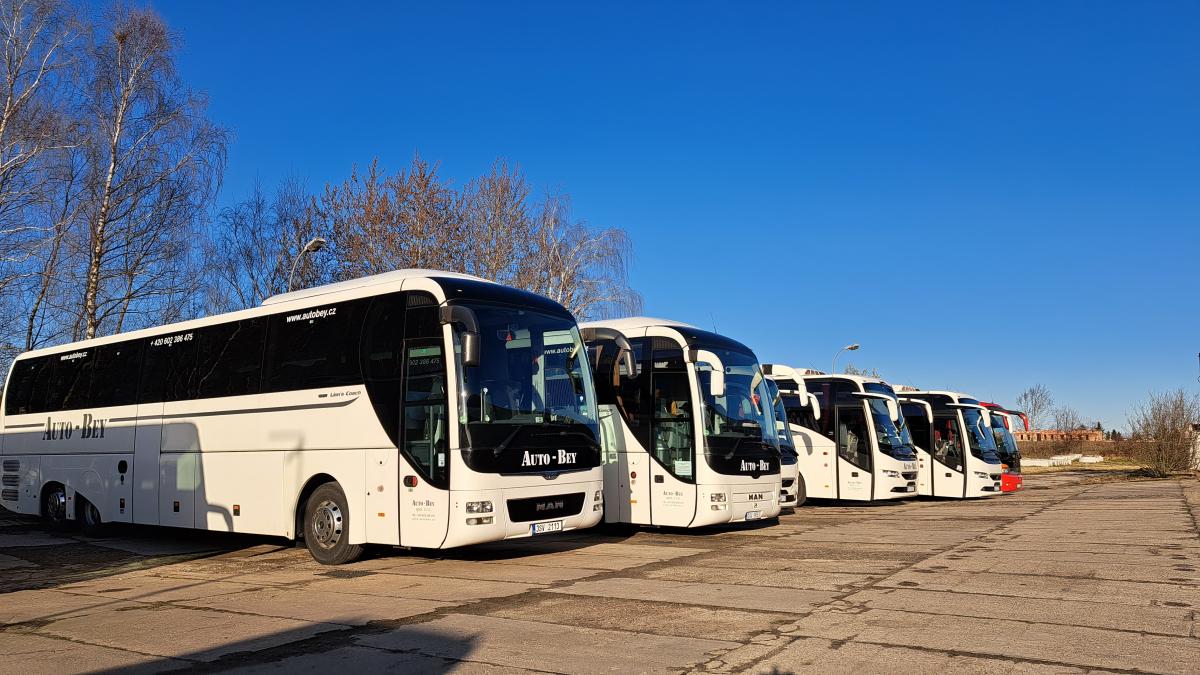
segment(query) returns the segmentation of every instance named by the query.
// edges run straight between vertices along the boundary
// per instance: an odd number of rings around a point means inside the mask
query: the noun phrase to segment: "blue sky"
[[[644,294],[647,313],[715,328],[752,346],[761,359],[828,369],[835,350],[851,341],[864,345],[849,360],[901,383],[961,389],[1004,404],[1038,381],[1087,418],[1123,427],[1130,404],[1152,390],[1198,389],[1200,205],[1200,4],[1183,2],[811,3],[415,3],[409,6],[312,3],[152,2],[186,41],[179,65],[188,84],[211,95],[211,117],[235,132],[221,199],[242,199],[257,178],[269,187],[285,176],[301,176],[315,189],[376,157],[389,169],[401,167],[418,151],[459,182],[483,171],[499,156],[519,163],[535,185],[572,194],[576,218],[628,230],[635,242],[634,286]]]

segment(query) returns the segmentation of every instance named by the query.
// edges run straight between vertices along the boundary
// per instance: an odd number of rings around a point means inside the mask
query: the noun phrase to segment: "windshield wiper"
[[[540,428],[569,427],[580,425],[576,422],[554,421],[548,421],[541,423],[521,423],[500,443],[493,450],[493,455],[498,458],[516,438],[521,431],[532,428],[536,431]],[[579,430],[563,429],[556,430],[547,429],[545,433],[533,435],[538,437],[555,436],[580,436],[587,439],[590,448],[599,450],[601,446],[592,435]]]

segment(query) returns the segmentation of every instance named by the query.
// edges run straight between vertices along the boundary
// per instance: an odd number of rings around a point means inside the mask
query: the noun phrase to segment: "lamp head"
[[[326,239],[320,237],[316,237],[309,241],[305,246],[303,250],[304,253],[313,253],[324,249],[328,243]]]

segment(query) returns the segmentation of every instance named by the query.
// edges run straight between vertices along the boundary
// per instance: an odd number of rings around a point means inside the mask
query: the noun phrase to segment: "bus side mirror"
[[[812,410],[813,414],[814,420],[819,420],[821,416],[821,411],[816,397],[812,394],[808,392],[808,403]]]
[[[893,422],[898,422],[900,419],[899,407],[894,399],[886,399],[886,405],[890,416]]]
[[[992,424],[990,411],[985,408],[979,410],[980,411],[985,428],[990,428]]]
[[[611,341],[615,343],[619,351],[619,356],[630,378],[636,376],[636,368],[633,347],[624,334],[613,328],[591,326],[580,328],[581,339],[588,345],[599,341]]]
[[[479,333],[471,331],[464,331],[460,334],[462,350],[462,363],[466,366],[478,366],[480,358],[480,337]]]
[[[693,363],[706,363],[711,367],[712,371],[710,382],[710,393],[714,398],[725,396],[725,368],[723,363],[719,357],[713,352],[706,350],[690,349],[687,353],[687,361]]]
[[[476,314],[471,308],[460,305],[443,304],[439,308],[439,320],[442,325],[462,325],[463,329],[460,335],[462,352],[461,357],[463,364],[467,366],[478,366],[480,358],[480,335],[478,322]]]

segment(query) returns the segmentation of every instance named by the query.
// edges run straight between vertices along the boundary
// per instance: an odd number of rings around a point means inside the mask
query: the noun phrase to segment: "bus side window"
[[[141,364],[143,344],[142,339],[104,345],[96,348],[96,359],[93,373],[90,397],[92,406],[97,407],[122,406],[136,403],[137,394],[138,376]]]
[[[94,351],[89,349],[65,354],[59,354],[52,357],[52,371],[49,390],[45,405],[48,411],[70,410],[88,407],[87,397],[90,390]]]
[[[669,472],[682,480],[695,481],[695,475],[692,409],[692,391],[681,348],[673,341],[659,339],[654,346],[651,383],[653,388],[652,407],[652,438],[648,449]]]
[[[259,390],[265,334],[265,321],[260,318],[221,324],[200,329],[197,339],[197,372],[191,393],[192,397],[205,398],[258,394]]]
[[[278,392],[350,385],[362,382],[359,354],[360,333],[367,300],[351,300],[328,305],[296,309],[270,316],[262,391],[267,392]]]
[[[19,360],[14,366],[7,390],[5,402],[5,415],[20,415],[37,413],[45,411],[45,395],[49,384],[50,368],[50,356]]]
[[[403,339],[405,327],[405,298],[400,292],[377,297],[373,299],[363,326],[361,353],[362,368],[369,396],[377,416],[393,444],[400,447],[401,406],[403,355]]]
[[[183,333],[147,338],[138,397],[139,403],[165,402],[183,400],[190,397],[189,390],[194,380],[196,343],[194,331]]]

